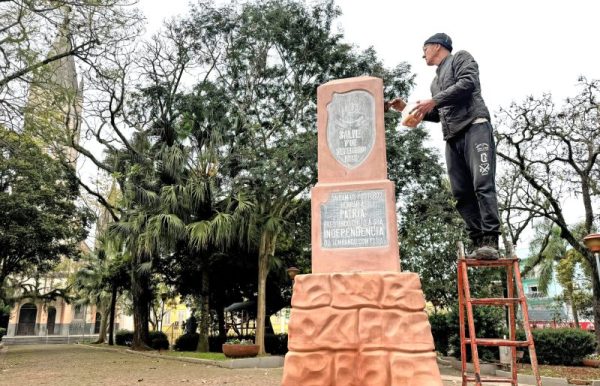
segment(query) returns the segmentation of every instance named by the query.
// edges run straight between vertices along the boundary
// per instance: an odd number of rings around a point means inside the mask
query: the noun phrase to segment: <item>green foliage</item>
[[[150,347],[151,347],[156,350],[168,350],[169,348],[169,342],[167,337],[165,333],[161,331],[150,331],[149,335],[150,343]]]
[[[115,342],[117,345],[126,346],[130,346],[133,340],[133,331],[127,330],[120,330],[116,332],[115,337]]]
[[[0,341],[1,341],[3,336],[6,335],[6,328],[4,328],[0,327]]]
[[[399,228],[400,252],[403,270],[415,272],[419,274],[426,299],[438,310],[453,306],[457,303],[456,277],[457,242],[464,239],[464,224],[455,209],[445,172],[436,153],[424,144],[429,135],[421,127],[388,136],[388,161],[391,178],[395,180],[399,206]],[[486,272],[470,276],[472,286],[481,286],[489,284],[495,274]]]
[[[198,343],[199,338],[199,334],[194,332],[195,333],[187,333],[182,335],[177,338],[174,345],[174,349],[178,351],[196,351]]]
[[[308,189],[316,182],[317,166],[316,125],[316,90],[319,85],[333,79],[364,75],[378,76],[384,79],[386,97],[407,95],[412,83],[408,65],[403,63],[392,69],[385,68],[372,48],[360,52],[343,41],[343,35],[335,31],[334,20],[340,13],[332,1],[320,1],[307,6],[303,1],[288,0],[236,3],[218,6],[209,1],[200,1],[187,16],[168,23],[139,59],[142,75],[139,86],[128,95],[128,102],[116,115],[135,128],[131,138],[123,142],[119,132],[106,142],[120,141],[122,146],[110,145],[104,165],[110,165],[122,189],[121,218],[109,231],[131,258],[132,290],[136,326],[146,326],[149,302],[157,279],[163,279],[182,293],[202,300],[200,332],[204,337],[208,332],[209,303],[219,314],[229,302],[258,296],[257,344],[262,345],[265,314],[283,305],[281,293],[289,287],[285,272],[286,264],[309,268],[310,238]],[[181,77],[191,65],[199,76],[196,83],[184,91],[180,86]],[[272,269],[276,280],[265,280]],[[114,122],[106,121],[107,126],[115,130]],[[157,56],[162,58],[160,67],[155,65]],[[271,304],[265,306],[268,291]],[[270,281],[286,289],[271,286]]]
[[[535,226],[535,236],[530,245],[530,254],[526,261],[523,274],[527,275],[532,271],[534,267],[537,267],[536,273],[538,278],[538,282],[539,290],[546,295],[550,282],[551,283],[557,262],[565,256],[566,250],[566,242],[560,238],[560,229],[548,222],[544,222]]]
[[[43,152],[31,137],[6,130],[0,126],[0,211],[1,215],[0,223],[0,299],[4,299],[5,280],[9,275],[13,277],[29,277],[47,272],[55,266],[61,257],[74,258],[79,257],[79,244],[87,235],[87,228],[92,214],[86,209],[79,208],[76,204],[78,196],[78,187],[73,177],[74,172]]]
[[[308,255],[308,239],[295,229],[309,230],[309,217],[297,214],[307,211],[307,191],[316,181],[316,88],[329,80],[351,76],[370,75],[384,77],[387,95],[405,96],[412,83],[406,63],[390,70],[385,68],[372,49],[357,53],[331,26],[339,12],[329,0],[308,6],[299,1],[270,1],[219,6],[205,0],[192,9],[189,16],[174,22],[158,44],[174,54],[162,68],[174,70],[147,74],[148,83],[136,94],[132,106],[148,125],[140,132],[148,141],[131,141],[140,154],[113,154],[113,159],[121,159],[127,188],[123,195],[131,209],[118,227],[127,248],[140,257],[135,272],[142,266],[151,268],[145,272],[165,272],[169,281],[177,284],[182,292],[207,299],[207,293],[221,295],[209,287],[220,285],[226,273],[241,266],[257,267],[260,278],[251,279],[258,285],[258,325],[257,342],[260,346],[265,317],[266,279],[270,269],[275,269],[279,278],[285,277],[284,261],[289,261],[292,249]],[[191,58],[199,58],[199,66],[208,74],[194,85],[191,92],[179,92],[176,73],[190,63]],[[233,288],[221,293],[243,297],[242,293]],[[302,240],[304,245],[289,247],[291,239]],[[241,258],[258,260],[251,264],[235,261]],[[216,303],[221,309],[227,297],[221,296]],[[152,69],[153,56],[143,58]],[[247,278],[237,287],[246,286]]]
[[[431,330],[435,346],[435,350],[445,356],[447,356],[449,352],[449,339],[450,335],[448,315],[445,313],[433,313],[429,315],[429,322],[431,326]]]
[[[593,333],[584,330],[568,328],[554,329],[532,329],[538,363],[542,364],[571,366],[576,365],[580,365],[583,358],[596,350],[596,339]],[[517,332],[517,339],[521,340],[525,340],[525,334],[522,330]],[[529,361],[529,351],[525,349],[524,361]]]

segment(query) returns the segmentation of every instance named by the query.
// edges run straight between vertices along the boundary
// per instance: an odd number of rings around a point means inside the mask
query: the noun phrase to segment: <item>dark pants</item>
[[[489,121],[472,125],[457,136],[448,140],[446,144],[446,161],[453,195],[457,202],[456,207],[464,221],[470,238],[474,239],[485,235],[500,235],[500,225],[495,184],[495,174],[496,158],[495,145],[492,133],[492,127]]]

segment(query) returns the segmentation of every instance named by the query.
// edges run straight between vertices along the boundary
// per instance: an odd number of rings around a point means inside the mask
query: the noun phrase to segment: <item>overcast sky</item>
[[[600,78],[600,34],[598,30],[600,10],[600,1],[510,0],[495,1],[437,0],[403,1],[381,0],[336,0],[343,13],[335,27],[344,32],[346,41],[362,49],[373,46],[386,65],[392,67],[403,61],[410,63],[415,74],[417,84],[410,97],[411,101],[430,97],[429,85],[435,73],[435,67],[426,66],[422,57],[422,46],[425,39],[437,32],[446,32],[453,40],[454,51],[468,50],[479,64],[483,96],[493,115],[501,106],[508,107],[512,101],[520,101],[530,95],[539,96],[549,91],[558,103],[577,92],[576,83],[580,75],[595,79]],[[171,0],[167,2],[156,0],[140,0],[140,6],[148,19],[148,31],[156,30],[165,18],[187,13],[189,0]],[[432,138],[432,145],[439,149],[442,159],[444,145],[439,124],[427,124]],[[571,212],[573,221],[583,218],[581,214]]]

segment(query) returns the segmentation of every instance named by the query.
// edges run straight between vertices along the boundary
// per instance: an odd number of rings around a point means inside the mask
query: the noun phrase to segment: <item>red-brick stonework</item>
[[[408,272],[368,272],[300,275],[296,277],[292,302],[292,311],[289,328],[289,351],[286,357],[282,386],[442,386],[428,318],[424,311],[425,303],[418,276]]]

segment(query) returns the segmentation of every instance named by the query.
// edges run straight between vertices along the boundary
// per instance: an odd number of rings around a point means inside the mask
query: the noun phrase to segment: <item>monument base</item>
[[[289,351],[285,359],[282,386],[441,386],[442,382],[437,364],[428,316],[424,311],[425,303],[418,275],[410,272],[355,272],[342,273],[298,275],[295,280],[288,340]]]

